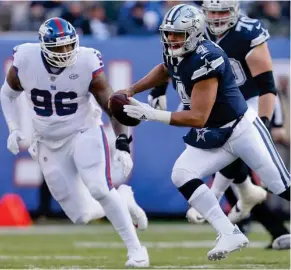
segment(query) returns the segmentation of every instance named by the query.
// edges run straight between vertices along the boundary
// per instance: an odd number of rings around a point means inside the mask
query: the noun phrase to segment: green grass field
[[[11,269],[27,268],[76,269],[84,268],[107,269],[122,269],[126,260],[126,251],[119,237],[113,230],[111,226],[103,221],[94,225],[82,226],[65,225],[35,226],[28,229],[0,229],[0,268]],[[271,269],[290,269],[289,251],[264,250],[263,247],[268,244],[269,238],[265,231],[255,226],[255,232],[249,235],[252,245],[242,251],[231,254],[228,259],[218,262],[210,262],[207,258],[207,253],[213,246],[216,236],[209,225],[191,225],[186,223],[152,223],[147,231],[139,233],[140,239],[148,246],[151,262],[151,269]]]

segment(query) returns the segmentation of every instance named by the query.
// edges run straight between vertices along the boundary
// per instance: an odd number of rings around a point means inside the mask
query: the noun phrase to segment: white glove
[[[124,179],[126,179],[128,177],[132,170],[133,166],[133,162],[129,153],[125,151],[123,151],[116,149],[113,159],[114,164],[120,163],[122,164],[123,172]]]
[[[205,221],[204,217],[195,209],[192,207],[187,211],[186,216],[187,220],[191,223],[200,224],[204,223]]]
[[[7,147],[9,151],[15,155],[17,155],[19,152],[19,143],[20,141],[25,139],[25,138],[21,131],[17,129],[11,132],[7,140]]]
[[[163,95],[155,98],[151,95],[148,95],[148,104],[152,107],[156,109],[166,111],[167,109],[167,100],[166,95]]]
[[[149,105],[141,102],[131,97],[129,99],[132,105],[124,105],[124,107],[123,111],[127,113],[128,116],[141,120],[148,121],[148,120],[164,122],[164,123],[169,124],[170,122],[171,116],[171,112],[157,110],[153,108]]]

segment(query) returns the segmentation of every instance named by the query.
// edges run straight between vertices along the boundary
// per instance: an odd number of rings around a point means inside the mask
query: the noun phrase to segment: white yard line
[[[261,264],[241,264],[237,265],[227,264],[223,264],[223,268],[219,267],[220,266],[218,263],[218,268],[215,268],[215,265],[198,265],[186,266],[172,265],[158,266],[154,266],[153,269],[194,269],[218,269],[220,268],[226,270],[232,269],[232,270],[237,268],[238,266],[242,267],[239,269],[265,269],[266,266]]]
[[[21,255],[17,256],[13,255],[0,255],[0,260],[81,260],[100,259],[108,259],[108,257],[106,256],[77,256],[65,255],[47,256],[37,255],[33,256]]]
[[[209,248],[214,247],[215,243],[214,241],[206,240],[202,241],[190,241],[168,242],[143,242],[144,245],[149,248],[159,248],[163,249],[178,248]],[[117,249],[124,248],[124,244],[120,242],[93,242],[84,241],[80,242],[74,242],[74,247],[81,248],[90,248],[94,249],[103,248]],[[261,248],[267,245],[268,243],[269,242],[257,241],[252,241],[249,246],[249,248]]]
[[[78,225],[35,225],[31,227],[0,227],[0,235],[58,235],[62,234],[66,235],[79,234],[85,234],[89,235],[99,233],[105,234],[108,233],[113,233],[114,231],[112,226],[108,224],[96,224],[94,225],[87,225],[82,226]],[[164,234],[167,233],[181,233],[188,232],[199,233],[203,233],[214,232],[213,228],[209,224],[201,225],[194,225],[186,223],[184,224],[170,224],[165,223],[163,224],[157,224],[149,225],[147,232],[152,233]],[[252,227],[252,231],[258,233],[266,233],[262,226],[258,224],[254,224]]]

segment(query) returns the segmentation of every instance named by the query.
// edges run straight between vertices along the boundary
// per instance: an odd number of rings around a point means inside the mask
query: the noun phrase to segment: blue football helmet
[[[76,61],[79,48],[79,39],[75,29],[69,22],[60,18],[56,17],[47,20],[40,26],[39,33],[40,44],[43,55],[48,63],[53,66],[60,68],[67,67],[73,65]],[[66,46],[72,44],[73,49],[69,51],[63,52],[57,52],[56,48],[62,46]]]

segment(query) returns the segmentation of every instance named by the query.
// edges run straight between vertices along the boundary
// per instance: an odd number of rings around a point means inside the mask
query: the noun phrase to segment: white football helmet
[[[215,35],[219,35],[222,34],[232,27],[237,23],[240,11],[239,4],[238,0],[204,0],[202,5],[202,9],[204,13],[207,26],[211,33]],[[218,18],[213,18],[209,17],[209,12],[226,12],[229,11],[229,15],[224,17]]]
[[[167,12],[159,29],[161,33],[161,40],[164,46],[164,53],[169,56],[174,57],[182,56],[187,53],[193,51],[196,47],[198,42],[203,39],[203,34],[205,30],[205,20],[202,12],[197,8],[191,5],[185,4],[181,4],[173,7]],[[183,45],[176,49],[173,49],[172,46],[180,44],[183,42],[170,42],[168,39],[168,33],[170,32],[184,33],[185,37],[183,43]]]
[[[69,22],[61,18],[56,17],[46,20],[40,27],[39,32],[39,36],[40,44],[43,55],[48,63],[52,66],[60,68],[67,67],[72,65],[76,62],[79,49],[79,39],[75,29]],[[72,44],[73,50],[66,52],[57,52],[56,49],[58,47],[64,46]]]

